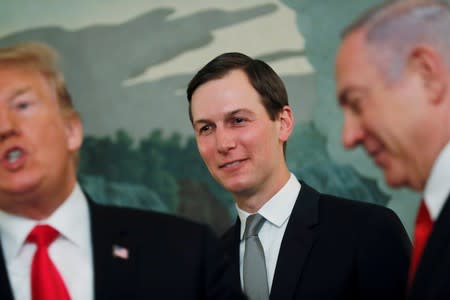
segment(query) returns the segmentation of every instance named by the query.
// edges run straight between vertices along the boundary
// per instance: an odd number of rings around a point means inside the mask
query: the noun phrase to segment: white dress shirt
[[[90,221],[87,201],[78,184],[77,184],[69,197],[48,219],[39,221],[28,219],[0,211],[0,234],[2,247],[9,278],[12,287],[14,298],[20,300],[31,300],[31,264],[36,248],[36,244],[26,242],[26,238],[35,225],[42,224],[50,225],[59,231],[60,235],[49,247],[49,255],[62,277],[72,300],[88,300],[94,298],[92,248],[90,236]]]
[[[281,243],[288,221],[297,198],[301,187],[299,182],[292,172],[290,177],[286,184],[267,202],[260,209],[257,213],[263,216],[266,220],[259,232],[259,236],[264,252],[268,279],[269,291],[270,292]],[[245,249],[245,241],[243,237],[247,218],[250,214],[236,206],[239,218],[241,223],[240,234],[240,271],[241,285],[243,288],[243,260]]]
[[[424,193],[424,198],[432,219],[435,220],[437,219],[445,203],[447,198],[450,194],[450,141],[440,153],[434,163],[429,177],[425,186]]]

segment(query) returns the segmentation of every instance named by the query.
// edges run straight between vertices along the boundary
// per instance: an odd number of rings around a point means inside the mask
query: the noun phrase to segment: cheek
[[[266,129],[266,131],[254,131],[252,134],[240,136],[240,143],[243,149],[243,151],[252,156],[254,162],[262,167],[278,162],[278,156],[282,154],[282,147],[280,143],[275,134],[270,131],[272,129]]]
[[[265,147],[265,143],[264,139],[261,139],[256,132],[252,131],[243,131],[239,134],[238,134],[235,140],[236,148],[239,153],[239,155],[248,155],[255,156],[258,152],[262,152],[264,147]]]
[[[202,159],[206,161],[211,157],[213,150],[213,146],[210,139],[206,137],[197,137],[196,140],[197,144],[197,148]]]
[[[252,146],[254,145],[259,147],[263,147],[267,143],[272,140],[271,136],[274,129],[268,126],[257,126],[257,125],[250,128],[245,128],[245,130],[241,130],[236,136],[237,143],[244,145]]]
[[[41,122],[40,125],[34,124],[34,129],[30,131],[30,138],[35,146],[35,149],[46,148],[49,155],[52,158],[61,156],[68,152],[69,147],[68,145],[69,141],[64,127],[62,123],[58,122]],[[40,151],[41,155],[45,152]]]
[[[386,110],[378,113],[383,117],[378,118],[378,120],[374,118],[371,121],[371,126],[376,136],[392,151],[397,152],[401,150],[402,144],[404,139],[408,134],[408,130],[407,126],[408,120],[406,114],[404,115],[397,110]]]
[[[387,110],[382,104],[378,104],[374,104],[364,108],[364,110],[360,117],[360,121],[362,128],[366,131],[371,135],[382,139],[393,127],[391,115],[391,110]]]
[[[65,128],[59,123],[53,123],[46,126],[45,126],[41,136],[42,136],[42,139],[48,141],[49,145],[63,145],[67,148],[68,142],[68,137],[65,131]]]

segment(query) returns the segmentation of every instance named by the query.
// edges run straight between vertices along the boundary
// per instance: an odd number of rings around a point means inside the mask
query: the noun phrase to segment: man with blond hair
[[[407,186],[423,194],[416,221],[413,245],[414,249],[409,271],[409,287],[408,292],[410,299],[450,299],[450,293],[450,87],[450,7],[446,2],[430,0],[388,1],[368,11],[345,30],[336,61],[337,96],[344,115],[342,139],[345,146],[351,148],[362,145],[375,162],[383,171],[386,182],[394,187]]]
[[[0,242],[0,299],[38,300],[43,299],[195,299],[236,299],[228,285],[226,270],[217,241],[206,227],[171,216],[131,209],[109,207],[96,204],[83,192],[76,179],[76,168],[78,152],[82,144],[83,130],[80,118],[73,106],[62,74],[56,65],[56,53],[46,45],[38,43],[24,43],[0,49]]]

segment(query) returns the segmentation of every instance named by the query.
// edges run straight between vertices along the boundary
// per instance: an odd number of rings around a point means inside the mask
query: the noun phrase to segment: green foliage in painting
[[[196,148],[195,138],[191,137],[184,141],[179,133],[175,133],[168,137],[164,136],[161,129],[156,129],[136,145],[130,135],[125,130],[118,130],[113,138],[109,137],[86,137],[81,152],[81,159],[79,169],[79,177],[88,188],[97,192],[97,197],[104,198],[107,191],[111,190],[111,186],[105,186],[101,194],[98,185],[103,186],[107,182],[114,182],[117,191],[119,182],[122,186],[121,190],[128,189],[132,186],[136,189],[144,188],[155,193],[167,208],[167,212],[176,212],[179,202],[179,187],[181,182],[187,182],[194,180],[203,183],[214,196],[227,206],[231,203],[231,199],[225,191],[213,180],[201,159]],[[134,201],[126,198],[122,199],[124,205]],[[143,208],[153,208],[141,203]]]

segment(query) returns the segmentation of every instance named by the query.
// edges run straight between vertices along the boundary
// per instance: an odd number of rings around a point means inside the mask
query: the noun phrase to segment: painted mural
[[[370,5],[381,1],[367,0],[354,1],[308,0],[187,1],[139,0],[21,1],[3,0],[0,11],[0,46],[28,40],[44,41],[55,48],[61,53],[61,63],[76,107],[81,114],[86,129],[79,170],[79,179],[86,191],[98,202],[149,209],[182,216],[209,224],[219,233],[223,232],[235,218],[233,201],[230,195],[215,183],[199,157],[188,116],[185,88],[196,71],[212,58],[224,52],[237,51],[266,61],[280,74],[286,84],[297,125],[287,147],[287,159],[292,172],[322,192],[389,206],[398,213],[409,233],[419,196],[406,190],[391,190],[383,182],[382,175],[362,151],[345,152],[340,143],[341,116],[336,104],[333,79],[334,57],[339,41],[340,30],[355,16]]]

